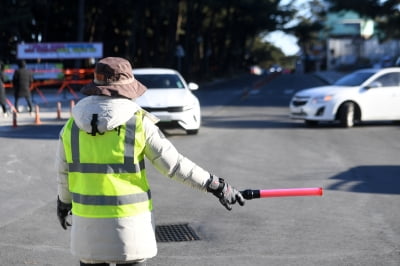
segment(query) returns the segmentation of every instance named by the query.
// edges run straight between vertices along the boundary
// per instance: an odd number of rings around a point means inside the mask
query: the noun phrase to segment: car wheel
[[[355,108],[354,103],[350,102],[346,102],[340,107],[339,112],[339,121],[341,126],[347,128],[349,128],[354,126],[355,116]]]
[[[198,134],[198,131],[200,130],[196,129],[194,130],[186,130],[186,133],[189,135],[194,135]]]
[[[311,127],[317,126],[319,122],[318,121],[310,120],[306,120],[304,121],[306,126]]]

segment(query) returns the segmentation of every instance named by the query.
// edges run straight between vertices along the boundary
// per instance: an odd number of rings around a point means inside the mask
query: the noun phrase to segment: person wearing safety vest
[[[131,65],[127,60],[117,57],[108,57],[101,60],[96,64],[93,82],[83,87],[80,91],[87,96],[78,102],[72,110],[72,116],[66,123],[61,131],[56,158],[58,188],[57,215],[62,228],[66,229],[71,225],[71,253],[80,260],[80,265],[108,265],[112,263],[119,265],[146,265],[146,260],[155,256],[157,252],[153,214],[152,196],[146,174],[145,157],[162,174],[199,190],[210,192],[218,198],[221,204],[230,210],[236,202],[243,206],[245,201],[241,193],[223,180],[210,173],[179,153],[176,149],[155,124],[158,119],[140,108],[133,100],[145,92],[146,87],[134,78]],[[72,213],[72,222],[68,217]]]

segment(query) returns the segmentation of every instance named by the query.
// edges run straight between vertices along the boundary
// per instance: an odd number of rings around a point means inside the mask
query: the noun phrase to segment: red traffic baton
[[[275,189],[255,190],[249,189],[242,191],[241,192],[241,193],[246,200],[256,199],[257,198],[280,197],[306,196],[322,196],[323,194],[323,189],[320,187],[317,187],[313,188],[297,188],[279,189]]]

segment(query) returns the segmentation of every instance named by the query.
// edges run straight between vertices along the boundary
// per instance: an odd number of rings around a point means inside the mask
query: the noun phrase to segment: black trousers
[[[28,111],[31,112],[33,111],[32,105],[33,107],[33,105],[31,96],[24,96],[25,99],[28,106]],[[15,100],[14,105],[18,113],[18,108],[19,96],[15,95]]]
[[[139,262],[124,264],[116,264],[116,266],[146,266],[146,261],[142,261],[144,262]],[[108,266],[111,264],[105,263],[89,264],[81,262],[80,261],[80,266]]]

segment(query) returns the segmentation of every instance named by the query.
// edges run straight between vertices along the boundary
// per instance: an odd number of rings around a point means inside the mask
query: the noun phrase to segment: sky
[[[275,46],[280,48],[283,52],[284,54],[289,56],[294,55],[296,55],[300,50],[299,46],[297,44],[297,39],[294,35],[287,34],[282,31],[274,31],[270,33],[265,37],[265,40],[271,43]],[[299,7],[301,13],[307,12],[307,10],[304,10],[304,4],[308,2],[310,0],[295,0],[294,2],[295,6]],[[287,4],[292,0],[281,0],[281,5],[283,5]]]
[[[297,39],[295,36],[287,34],[282,31],[274,31],[270,33],[265,37],[265,40],[271,43],[275,46],[280,48],[283,52],[284,54],[288,56],[295,55],[300,51],[299,47],[297,44]]]

